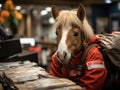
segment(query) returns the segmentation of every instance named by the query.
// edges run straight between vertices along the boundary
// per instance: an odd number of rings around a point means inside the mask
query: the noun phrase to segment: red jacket
[[[85,75],[83,75],[80,79],[80,86],[87,88],[85,89],[88,90],[101,90],[107,75],[107,70],[104,64],[104,60],[101,53],[100,52],[98,48],[101,48],[97,46],[96,46],[92,48],[91,48],[87,54],[85,61],[86,66],[85,69]],[[56,55],[55,53],[52,57],[52,61],[49,73],[54,76],[67,78],[74,81],[75,77],[76,79],[77,72],[77,68],[72,70],[70,69],[68,69],[64,67],[60,68],[60,64],[59,63],[57,59],[56,61]],[[79,64],[80,57],[82,52],[79,52],[75,57],[74,59],[69,62],[69,65],[74,65],[72,66]],[[95,37],[93,40],[88,42],[88,44],[90,44],[98,41],[97,40]]]

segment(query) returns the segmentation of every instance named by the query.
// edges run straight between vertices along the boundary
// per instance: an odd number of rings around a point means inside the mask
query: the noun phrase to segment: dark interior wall
[[[95,34],[96,32],[96,21],[97,17],[108,17],[109,15],[109,6],[107,5],[93,5],[91,6],[92,10],[92,16],[91,14],[92,18],[92,26],[94,30]]]
[[[119,10],[118,5],[120,2],[118,3],[114,3],[110,5],[109,6],[109,13],[110,15],[114,13],[120,13],[120,8]]]
[[[91,14],[92,18],[92,26],[94,30],[95,34],[96,32],[96,21],[97,17],[105,17],[109,19],[111,18],[109,17],[113,14],[120,13],[120,11],[118,7],[118,2],[115,3],[103,5],[91,5],[92,11],[92,16]],[[111,29],[109,28],[110,24],[110,22],[107,28],[107,31],[105,32],[110,32],[112,31],[108,29]],[[120,3],[120,2],[119,1],[119,3]]]
[[[109,32],[112,32],[118,30],[116,31],[120,31],[120,5],[119,7],[120,3],[120,2],[116,3],[113,3],[113,4],[109,6]]]

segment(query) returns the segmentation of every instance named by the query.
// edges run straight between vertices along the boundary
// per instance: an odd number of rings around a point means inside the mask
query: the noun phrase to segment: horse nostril
[[[59,52],[58,51],[56,55],[58,59],[63,60],[66,58],[67,54],[66,52],[61,53]]]

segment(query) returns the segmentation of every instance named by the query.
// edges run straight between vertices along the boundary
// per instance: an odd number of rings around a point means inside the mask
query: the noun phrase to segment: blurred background
[[[0,25],[4,27],[5,31],[9,34],[13,35],[14,38],[20,38],[22,49],[25,50],[34,51],[38,53],[38,61],[37,63],[41,66],[47,69],[48,69],[51,56],[55,51],[57,47],[56,43],[56,39],[55,30],[53,26],[54,25],[54,21],[52,17],[51,16],[51,6],[54,5],[59,9],[57,10],[70,9],[77,9],[78,5],[81,3],[86,7],[87,17],[87,18],[89,22],[92,26],[95,33],[110,33],[113,31],[120,31],[120,1],[118,0],[0,0]]]

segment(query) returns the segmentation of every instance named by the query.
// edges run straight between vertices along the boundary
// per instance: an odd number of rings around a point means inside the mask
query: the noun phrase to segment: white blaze
[[[70,28],[63,27],[62,30],[62,35],[61,40],[58,46],[58,50],[60,55],[62,55],[65,51],[67,54],[67,58],[68,60],[71,56],[70,52],[68,50],[67,43],[66,45],[67,35],[68,33],[71,28],[71,26],[68,27]]]

